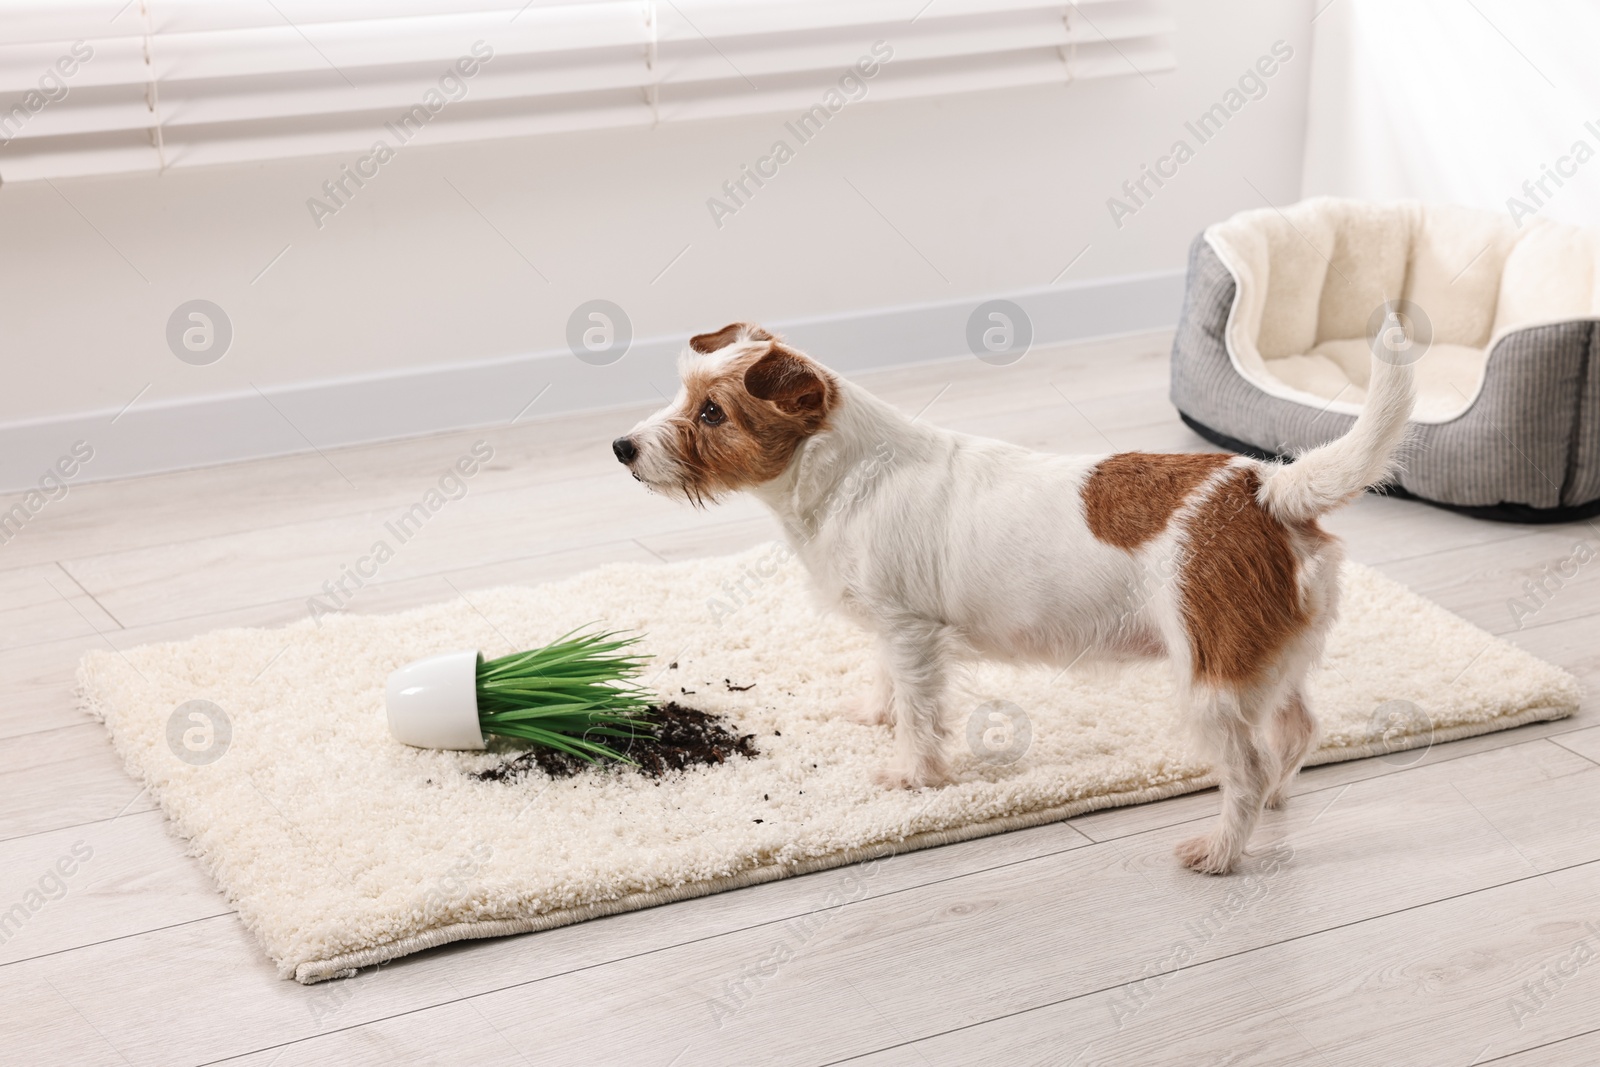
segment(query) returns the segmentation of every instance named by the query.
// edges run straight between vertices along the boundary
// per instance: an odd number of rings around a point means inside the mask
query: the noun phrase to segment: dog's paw
[[[1237,860],[1236,856],[1229,855],[1222,849],[1214,844],[1209,834],[1185,840],[1175,847],[1175,854],[1184,866],[1201,873],[1217,875],[1223,875],[1231,872]]]
[[[880,769],[875,775],[875,780],[879,785],[889,789],[914,789],[939,787],[950,783],[952,778],[947,767],[939,763],[929,761],[908,765],[897,762]]]
[[[1268,795],[1263,806],[1270,810],[1280,810],[1287,806],[1289,795],[1286,788],[1279,788]]]

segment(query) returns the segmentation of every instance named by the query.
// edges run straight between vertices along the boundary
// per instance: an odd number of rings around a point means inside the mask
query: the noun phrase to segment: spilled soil
[[[658,779],[671,772],[695,766],[721,764],[734,757],[753,758],[759,754],[752,734],[739,735],[731,730],[725,718],[673,702],[649,708],[648,717],[652,722],[652,733],[638,736],[631,743],[609,738],[606,742],[635,762],[594,764],[562,752],[543,748],[531,748],[494,767],[471,776],[480,781],[517,782],[536,768],[553,778],[568,778],[586,770],[601,771],[614,766]]]

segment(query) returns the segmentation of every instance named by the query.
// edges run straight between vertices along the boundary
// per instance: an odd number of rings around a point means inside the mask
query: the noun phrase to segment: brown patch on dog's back
[[[1290,529],[1269,514],[1259,502],[1260,477],[1256,470],[1245,468],[1228,475],[1186,520],[1186,546],[1180,574],[1181,611],[1192,649],[1192,672],[1195,680],[1212,684],[1237,685],[1259,680],[1262,670],[1276,659],[1286,644],[1310,623],[1301,599],[1297,573],[1299,565]]]
[[[1104,543],[1130,550],[1159,535],[1190,493],[1233,458],[1224,453],[1158,454],[1131,452],[1112,455],[1094,467],[1082,490],[1088,525],[1093,535]]]

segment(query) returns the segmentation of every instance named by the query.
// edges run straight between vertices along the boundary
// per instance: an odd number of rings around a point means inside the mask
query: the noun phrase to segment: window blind
[[[0,0],[0,181],[123,172],[369,150],[378,139],[439,143],[803,110],[837,100],[887,100],[1116,76],[1145,76],[1174,67],[1173,21],[1162,0],[930,0],[601,0],[480,7],[437,0],[31,0]]]

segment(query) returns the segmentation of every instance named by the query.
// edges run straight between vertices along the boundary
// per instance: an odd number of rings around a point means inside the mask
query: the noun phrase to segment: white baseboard
[[[137,402],[125,411],[106,410],[0,425],[0,493],[32,488],[80,440],[94,449],[72,482],[99,481],[509,422],[536,396],[540,397],[523,419],[653,400],[676,389],[675,360],[687,337],[637,339],[622,360],[608,366],[586,365],[565,349],[273,388],[264,391],[224,394],[166,402]],[[988,297],[765,324],[836,369],[847,373],[966,355],[967,317]],[[998,295],[1021,306],[1033,324],[1033,347],[1175,325],[1182,300],[1184,271],[1172,270]]]

